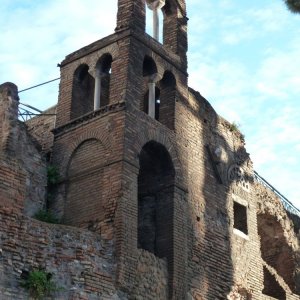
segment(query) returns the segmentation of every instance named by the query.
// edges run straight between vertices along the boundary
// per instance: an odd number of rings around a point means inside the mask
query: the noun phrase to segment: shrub
[[[234,122],[230,124],[229,129],[231,132],[239,132],[239,127],[240,125]]]
[[[21,284],[25,289],[29,291],[31,297],[35,299],[42,299],[47,296],[51,296],[51,293],[58,290],[58,289],[55,284],[52,280],[52,274],[47,272],[43,270],[33,270],[28,273],[26,277],[22,282]]]

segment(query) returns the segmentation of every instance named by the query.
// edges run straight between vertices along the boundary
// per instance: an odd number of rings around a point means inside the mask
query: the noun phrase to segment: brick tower
[[[134,277],[142,252],[147,250],[148,259],[166,264],[167,281],[166,286],[168,298],[183,299],[186,292],[185,272],[186,260],[186,231],[185,220],[187,188],[183,169],[178,156],[176,133],[177,103],[186,103],[188,98],[187,75],[187,22],[185,1],[181,0],[155,1],[162,2],[163,22],[163,43],[159,42],[145,32],[145,11],[147,7],[144,0],[118,0],[117,26],[114,34],[81,49],[67,56],[61,64],[61,77],[56,126],[54,130],[53,164],[60,166],[61,182],[57,191],[54,209],[59,212],[65,224],[95,230],[114,242],[118,263],[116,273],[118,285],[125,290],[132,292],[136,281]],[[152,5],[154,1],[149,1],[148,5]]]

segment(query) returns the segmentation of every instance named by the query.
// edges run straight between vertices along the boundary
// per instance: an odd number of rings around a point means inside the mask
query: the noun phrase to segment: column
[[[148,107],[148,115],[153,118],[155,118],[155,83],[153,82],[149,82],[148,85],[149,90]]]
[[[101,73],[99,69],[96,69],[95,80],[94,100],[94,110],[96,110],[100,108],[101,89]]]

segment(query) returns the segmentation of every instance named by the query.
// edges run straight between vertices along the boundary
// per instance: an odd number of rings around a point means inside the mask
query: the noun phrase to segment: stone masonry
[[[163,43],[159,42],[145,32],[145,0],[119,0],[115,33],[66,56],[61,65],[61,79],[58,103],[43,114],[25,122],[18,120],[18,89],[13,83],[3,83],[0,89],[0,300],[28,299],[29,293],[20,285],[25,275],[36,268],[45,270],[60,289],[52,293],[52,299],[88,300],[105,299],[129,299],[227,300],[300,299],[299,217],[286,211],[276,194],[255,180],[253,166],[245,147],[244,137],[235,127],[217,114],[206,99],[198,92],[188,87],[187,58],[187,26],[186,5],[184,0],[166,0],[163,7]],[[36,213],[42,210],[52,214],[59,220],[56,225],[36,220]],[[54,185],[49,186],[49,168],[55,168],[59,175]]]

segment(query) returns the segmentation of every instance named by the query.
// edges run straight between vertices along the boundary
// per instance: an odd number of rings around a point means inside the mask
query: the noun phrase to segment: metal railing
[[[18,110],[19,119],[20,119],[25,122],[35,116],[41,115],[46,116],[44,115],[51,116],[56,115],[52,113],[47,113],[40,110],[30,105],[22,103],[19,103]]]
[[[279,197],[282,202],[285,209],[292,214],[296,215],[296,216],[300,217],[300,210],[293,205],[290,201],[277,190],[269,183],[255,171],[254,172],[254,180],[258,182],[269,189],[273,192]]]

